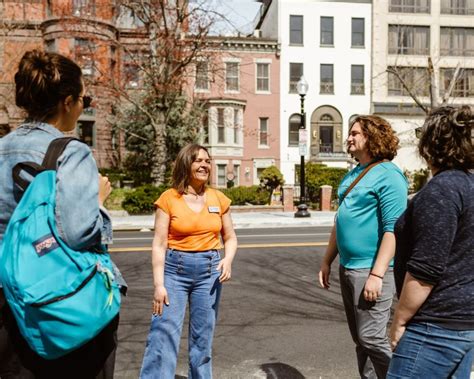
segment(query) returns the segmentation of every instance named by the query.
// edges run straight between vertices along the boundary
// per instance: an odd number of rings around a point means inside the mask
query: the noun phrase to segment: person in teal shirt
[[[340,265],[339,274],[342,298],[351,335],[356,345],[359,374],[361,378],[385,378],[392,355],[387,335],[387,325],[390,315],[390,310],[395,290],[392,266],[395,249],[394,224],[406,208],[408,184],[401,170],[390,161],[396,156],[399,141],[389,123],[379,116],[357,116],[352,122],[347,140],[347,151],[358,161],[358,165],[343,178],[338,190],[339,207],[329,243],[319,273],[319,280],[322,287],[328,289],[332,263],[339,254]],[[375,162],[381,162],[371,168],[353,188],[344,196],[347,189],[367,167]]]

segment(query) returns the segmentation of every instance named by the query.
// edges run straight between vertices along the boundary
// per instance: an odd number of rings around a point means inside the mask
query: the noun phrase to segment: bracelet
[[[372,272],[371,272],[368,274],[374,276],[383,280],[384,278],[384,277],[379,275]]]

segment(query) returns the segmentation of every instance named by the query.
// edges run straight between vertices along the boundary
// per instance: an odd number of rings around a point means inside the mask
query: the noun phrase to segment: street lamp
[[[297,90],[300,97],[300,117],[299,140],[300,168],[300,199],[298,209],[295,213],[294,217],[309,217],[311,216],[308,210],[308,207],[305,203],[305,157],[307,149],[307,143],[308,139],[306,127],[306,115],[304,111],[304,100],[305,96],[308,91],[309,86],[303,75],[301,77],[297,84]]]

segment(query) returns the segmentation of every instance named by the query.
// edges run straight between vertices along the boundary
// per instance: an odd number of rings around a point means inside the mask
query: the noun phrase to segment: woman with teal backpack
[[[22,192],[12,179],[12,170],[19,162],[30,162],[40,165],[51,141],[64,137],[63,133],[73,131],[83,110],[91,105],[91,98],[86,95],[81,68],[75,63],[62,55],[34,50],[26,53],[21,60],[15,77],[16,91],[16,104],[27,113],[27,120],[15,130],[0,140],[0,248],[10,219],[22,196]],[[80,141],[70,141],[56,162],[56,191],[54,217],[60,241],[75,251],[98,251],[112,241],[111,220],[103,205],[112,190],[108,179],[99,175],[95,161],[88,146]],[[11,351],[10,355],[0,357],[0,377],[68,378],[113,378],[116,342],[116,330],[118,326],[118,314],[92,339],[75,350],[56,359],[45,359],[32,350],[22,334],[8,304],[4,303],[3,291],[0,291],[2,303],[2,319],[8,333],[2,330],[0,351]],[[43,241],[40,247],[47,249],[40,254],[49,253],[50,241]],[[118,271],[114,269],[115,281],[124,284]]]

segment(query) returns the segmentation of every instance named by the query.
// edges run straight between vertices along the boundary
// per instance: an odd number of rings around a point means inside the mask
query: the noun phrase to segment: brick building
[[[100,168],[118,165],[121,158],[123,138],[111,128],[115,106],[120,106],[117,88],[133,91],[140,88],[142,78],[135,61],[124,50],[146,53],[148,37],[139,19],[130,12],[115,6],[115,0],[44,0],[14,1],[4,0],[0,6],[0,136],[19,124],[25,118],[14,105],[13,77],[19,60],[25,51],[36,48],[57,52],[72,58],[82,67],[88,93],[94,97],[93,108],[85,111],[78,121],[77,135],[91,147]],[[249,185],[258,182],[258,173],[265,167],[279,163],[279,50],[276,41],[254,38],[213,38],[214,64],[218,71],[207,70],[204,62],[197,62],[188,90],[189,96],[196,96],[207,104],[209,111],[205,128],[207,139],[203,142],[209,147],[215,161],[213,185],[224,186],[232,176],[236,184]]]

